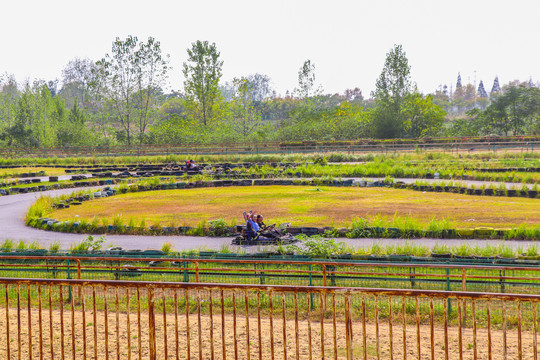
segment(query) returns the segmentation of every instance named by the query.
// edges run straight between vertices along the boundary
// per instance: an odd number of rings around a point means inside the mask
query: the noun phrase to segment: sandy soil
[[[40,315],[36,309],[31,312],[31,355],[29,344],[28,309],[21,309],[19,328],[16,308],[9,308],[9,339],[6,338],[6,309],[0,310],[0,359],[8,359],[7,346],[9,342],[10,359],[22,359],[39,358],[41,351],[44,359],[60,359],[63,351],[66,359],[82,359],[85,350],[88,359],[93,359],[96,350],[99,359],[106,358],[106,351],[111,359],[123,359],[138,359],[140,353],[144,359],[149,357],[149,316],[141,314],[141,333],[139,338],[137,313],[130,313],[128,322],[127,313],[108,312],[107,330],[104,312],[96,312],[97,326],[94,326],[94,314],[90,311],[83,312],[79,311],[71,312],[70,308],[65,308],[62,317],[60,311],[52,311],[52,350],[51,345],[50,313],[45,308],[41,314],[41,338],[40,333]],[[248,343],[245,334],[249,333],[249,350],[252,359],[272,358],[272,349],[276,359],[295,359],[298,350],[299,358],[308,359],[311,350],[313,358],[321,359],[321,326],[319,321],[311,321],[311,341],[308,336],[309,325],[307,321],[298,321],[297,328],[294,317],[286,320],[286,347],[283,346],[283,318],[274,317],[272,333],[269,318],[261,318],[259,327],[257,317],[249,317],[249,332],[244,314],[239,310],[236,317],[236,335],[233,316],[225,315],[225,329],[223,337],[221,314],[214,314],[211,327],[210,317],[206,315],[199,316],[196,312],[189,315],[189,328],[184,314],[178,314],[176,326],[174,313],[166,315],[166,338],[164,332],[163,313],[155,314],[157,359],[176,359],[176,351],[181,359],[197,358],[201,350],[203,359],[212,359],[212,350],[215,359],[223,359],[223,338],[225,345],[226,359],[247,359]],[[390,343],[388,322],[380,323],[378,337],[375,324],[366,324],[366,349],[368,359],[376,358],[378,338],[381,359],[389,359],[391,350],[394,359],[403,359],[403,328],[398,323],[392,327],[393,335]],[[344,324],[337,322],[335,334],[331,318],[324,321],[324,352],[326,358],[333,358],[336,351],[338,359],[346,359],[346,334]],[[354,359],[363,358],[363,327],[361,322],[354,322],[352,326]],[[406,326],[406,346],[407,358],[418,359],[416,325]],[[420,359],[431,359],[431,339],[429,326],[421,325],[420,330]],[[445,359],[445,335],[442,327],[434,330],[434,359]],[[503,332],[492,330],[492,359],[504,359]],[[463,359],[474,359],[473,329],[464,329],[462,347]],[[449,328],[448,333],[448,347],[449,359],[457,359],[459,352],[459,334],[457,328]],[[516,330],[507,332],[507,359],[518,359],[518,339]],[[478,359],[488,359],[487,329],[477,329]],[[522,337],[522,351],[524,359],[533,359],[533,334],[523,332]],[[94,331],[97,331],[97,348],[94,347]],[[298,328],[298,342],[295,335]],[[63,338],[61,323],[63,319]]]

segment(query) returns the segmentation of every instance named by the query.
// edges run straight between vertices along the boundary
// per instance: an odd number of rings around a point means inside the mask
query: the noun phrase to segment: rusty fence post
[[[148,307],[149,325],[148,323],[149,329],[149,360],[156,360],[156,340],[155,317],[155,313],[154,292],[154,288],[149,286],[148,291]]]

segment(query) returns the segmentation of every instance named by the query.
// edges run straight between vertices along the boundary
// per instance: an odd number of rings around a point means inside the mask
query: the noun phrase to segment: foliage
[[[213,220],[212,220],[208,222],[209,225],[210,235],[217,236],[225,236],[229,234],[229,227],[225,219],[221,218]]]
[[[234,100],[232,106],[233,122],[233,126],[242,137],[245,138],[255,131],[261,126],[261,118],[259,110],[255,108],[253,103],[254,91],[255,90],[253,85],[247,78],[241,77],[243,78],[235,78],[233,81],[235,88]]]
[[[341,242],[337,242],[333,239],[326,238],[318,235],[310,237],[301,234],[296,237],[303,243],[300,246],[296,245],[291,245],[287,246],[287,250],[313,258],[331,258],[336,255],[344,253],[346,249],[345,243]]]
[[[446,112],[439,106],[433,103],[433,96],[429,95],[424,97],[423,95],[417,92],[413,92],[406,96],[403,106],[403,112],[404,122],[403,126],[404,136],[415,138],[430,136],[436,136],[439,132],[444,122]]]
[[[163,84],[168,70],[168,61],[161,54],[160,42],[149,36],[146,43],[139,42],[137,37],[129,36],[123,41],[118,38],[113,42],[112,54],[106,54],[105,58],[97,62],[93,70],[95,74],[92,86],[98,91],[105,102],[110,104],[110,110],[114,115],[125,134],[128,146],[132,142],[133,132],[132,128],[136,127],[138,131],[137,135],[141,144],[148,126],[153,120],[156,99],[160,92],[160,88]]]
[[[50,244],[49,249],[49,253],[54,254],[54,253],[58,253],[60,249],[60,243],[58,241],[54,241]]]
[[[219,111],[218,109],[222,100],[218,85],[222,74],[223,61],[219,59],[220,54],[217,50],[215,43],[210,44],[208,41],[197,41],[192,44],[191,49],[187,49],[188,55],[188,61],[183,64],[183,71],[185,78],[184,87],[187,107],[192,116],[205,126],[211,123],[217,116]]]
[[[161,251],[163,251],[163,253],[167,255],[173,252],[174,250],[174,245],[169,242],[166,242],[162,244]]]
[[[490,135],[505,135],[540,134],[540,128],[538,120],[540,116],[540,89],[532,87],[527,84],[512,84],[492,94],[491,104],[484,109],[476,108],[470,110],[466,113],[467,117],[454,120],[446,131],[446,135],[453,136]]]
[[[383,70],[376,83],[376,89],[374,95],[375,100],[378,106],[374,114],[375,136],[379,138],[394,138],[400,136],[403,128],[404,117],[403,112],[403,102],[405,98],[409,93],[411,88],[410,75],[410,66],[401,45],[395,45],[393,49],[387,54]]]
[[[0,251],[5,252],[11,252],[14,248],[14,244],[13,240],[9,239],[5,239],[1,245],[0,246]]]
[[[71,246],[70,251],[73,253],[85,253],[88,251],[97,251],[101,250],[104,243],[106,242],[106,238],[103,236],[101,236],[97,239],[90,235],[88,237],[79,243]]]

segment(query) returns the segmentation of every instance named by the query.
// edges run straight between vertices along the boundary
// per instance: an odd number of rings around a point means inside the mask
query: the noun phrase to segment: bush
[[[89,251],[97,251],[102,249],[102,247],[106,240],[104,236],[102,236],[98,238],[97,239],[90,235],[84,240],[78,244],[74,245],[71,246],[70,251],[72,253],[85,253]]]
[[[174,244],[173,246],[170,242],[166,242],[162,244],[161,251],[163,251],[163,253],[167,255],[171,253],[174,249]]]
[[[338,243],[333,239],[329,239],[318,235],[311,237],[301,234],[296,237],[302,242],[302,246],[292,245],[287,246],[287,250],[299,254],[307,256],[311,258],[325,258],[327,259],[332,258],[337,255],[345,253],[347,249],[346,244],[343,242]]]
[[[209,225],[210,235],[213,236],[225,236],[229,234],[229,227],[225,219],[221,218],[209,221]]]

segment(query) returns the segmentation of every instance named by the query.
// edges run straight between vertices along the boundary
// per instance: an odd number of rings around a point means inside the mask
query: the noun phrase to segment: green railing
[[[232,258],[228,259],[206,258],[184,258],[92,257],[88,256],[68,257],[64,256],[52,257],[0,256],[0,277],[19,278],[80,279],[177,282],[231,283],[241,284],[367,287],[457,291],[471,291],[509,293],[525,293],[536,294],[540,293],[540,266],[532,264],[517,264],[507,265],[491,263],[477,264],[469,264],[446,262],[398,262],[378,261],[328,260],[301,258],[293,259],[281,258]]]

